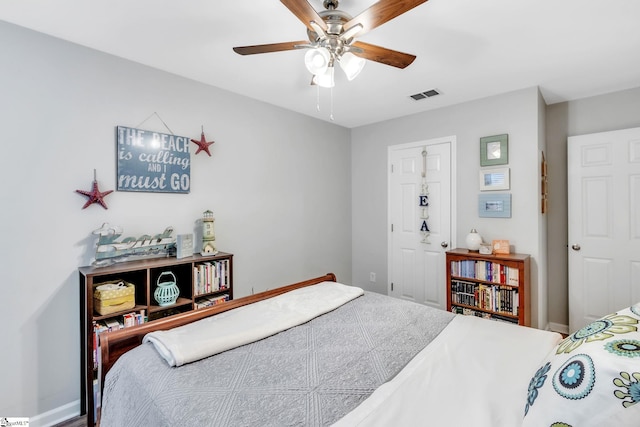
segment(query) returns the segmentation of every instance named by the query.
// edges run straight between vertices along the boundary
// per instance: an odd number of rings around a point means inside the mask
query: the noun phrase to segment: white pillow
[[[534,427],[640,426],[640,349],[640,303],[633,306],[601,318],[564,339],[552,351],[531,379],[522,427]]]

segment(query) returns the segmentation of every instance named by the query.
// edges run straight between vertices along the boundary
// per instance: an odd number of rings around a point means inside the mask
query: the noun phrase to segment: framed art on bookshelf
[[[194,255],[193,254],[194,250],[194,245],[193,234],[189,233],[190,234],[181,234],[177,235],[176,244],[176,257],[179,259]]]
[[[510,253],[510,245],[509,240],[503,240],[498,239],[492,241],[492,245],[493,253],[499,255],[506,255]]]

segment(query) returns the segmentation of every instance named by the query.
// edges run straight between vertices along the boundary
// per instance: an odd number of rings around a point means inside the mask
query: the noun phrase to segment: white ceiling
[[[364,35],[359,40],[418,56],[413,64],[403,70],[369,61],[360,75],[350,83],[337,69],[336,87],[332,90],[334,123],[349,128],[537,85],[549,104],[640,86],[640,0],[431,0]],[[76,43],[324,120],[330,121],[331,91],[311,86],[310,77],[303,64],[304,51],[300,50],[245,56],[234,53],[231,47],[238,46],[305,40],[306,28],[279,0],[187,0],[0,0],[0,19]],[[376,0],[342,0],[339,8],[354,16],[373,4]],[[408,96],[435,87],[442,95],[415,102]],[[322,10],[322,0],[308,0],[316,10]]]

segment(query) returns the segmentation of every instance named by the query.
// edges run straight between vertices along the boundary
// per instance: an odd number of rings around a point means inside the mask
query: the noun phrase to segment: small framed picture
[[[192,256],[194,251],[194,245],[193,234],[178,234],[176,238],[176,258],[180,259],[185,257]]]
[[[480,176],[479,175],[480,191],[505,190],[510,189],[510,168],[493,168],[491,169],[484,169],[479,172]]]
[[[479,217],[506,218],[511,218],[511,193],[503,193],[501,194],[480,194],[478,201],[478,213]]]
[[[509,240],[493,240],[492,243],[493,249],[493,253],[496,254],[509,254],[510,252],[510,247]]]
[[[508,164],[508,133],[499,135],[484,137],[480,138],[480,166],[491,166]]]

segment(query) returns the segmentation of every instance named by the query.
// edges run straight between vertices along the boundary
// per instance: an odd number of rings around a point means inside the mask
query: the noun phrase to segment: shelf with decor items
[[[106,331],[139,325],[227,301],[233,299],[233,254],[219,252],[214,255],[195,255],[183,258],[170,257],[149,259],[117,263],[106,267],[85,266],[79,268],[80,296],[81,368],[81,412],[87,415],[87,425],[91,426],[99,422],[99,414],[101,383],[99,335]]]
[[[446,279],[447,287],[447,310],[456,313],[475,316],[527,326],[530,326],[530,255],[514,253],[512,254],[486,255],[464,249],[454,249],[446,253],[447,275]]]

